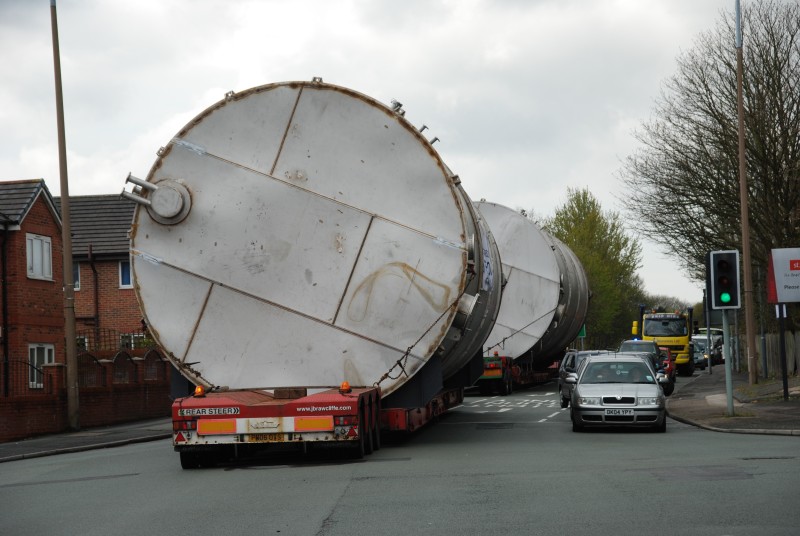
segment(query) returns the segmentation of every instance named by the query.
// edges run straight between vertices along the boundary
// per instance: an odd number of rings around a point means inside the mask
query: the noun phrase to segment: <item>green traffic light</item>
[[[728,303],[731,301],[731,297],[730,293],[724,292],[720,294],[720,301],[723,303]]]

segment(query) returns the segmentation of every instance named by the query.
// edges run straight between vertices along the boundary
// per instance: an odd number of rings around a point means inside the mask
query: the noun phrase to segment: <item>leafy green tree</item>
[[[621,340],[630,336],[631,322],[638,316],[638,306],[644,299],[641,279],[635,274],[641,263],[641,245],[626,233],[618,213],[603,211],[599,202],[587,189],[580,190],[568,189],[568,198],[564,205],[557,208],[554,215],[541,221],[542,228],[566,244],[580,260],[587,275],[591,296],[586,322],[587,330],[586,344],[591,348],[615,348]]]

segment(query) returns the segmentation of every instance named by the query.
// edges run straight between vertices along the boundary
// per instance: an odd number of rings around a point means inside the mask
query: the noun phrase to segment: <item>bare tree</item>
[[[643,234],[683,260],[684,273],[695,280],[705,279],[704,256],[708,250],[741,249],[738,159],[735,29],[735,15],[723,12],[716,28],[699,36],[694,47],[677,58],[677,72],[665,82],[651,119],[634,134],[644,147],[627,158],[620,175],[627,188],[624,203],[641,225]],[[771,248],[800,246],[800,4],[796,1],[766,0],[744,4],[742,13],[744,40],[744,96],[748,193],[753,273],[766,274],[767,259]]]

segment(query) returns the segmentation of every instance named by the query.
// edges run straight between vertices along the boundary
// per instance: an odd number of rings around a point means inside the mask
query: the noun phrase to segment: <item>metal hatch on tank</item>
[[[354,385],[369,385],[381,379],[384,396],[398,389],[428,362],[439,359],[438,371],[460,369],[480,348],[491,328],[499,303],[499,270],[490,269],[498,257],[488,233],[475,219],[470,200],[429,142],[404,117],[399,105],[392,109],[361,93],[317,80],[277,83],[229,94],[194,118],[161,150],[145,181],[129,176],[135,191],[122,194],[138,202],[131,231],[132,264],[137,298],[153,335],[182,373],[194,383],[234,388],[330,385],[346,380]],[[401,371],[394,365],[411,348]],[[489,273],[486,285],[475,283]]]

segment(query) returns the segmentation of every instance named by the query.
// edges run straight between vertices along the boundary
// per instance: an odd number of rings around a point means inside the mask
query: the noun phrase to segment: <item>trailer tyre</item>
[[[366,437],[365,428],[366,421],[364,420],[365,414],[363,406],[359,409],[359,435],[358,439],[352,447],[351,446],[350,454],[353,459],[362,459],[365,455],[366,451],[365,442]]]
[[[381,435],[380,416],[381,414],[379,405],[375,404],[373,407],[377,412],[374,421],[374,426],[372,434],[373,451],[380,450],[381,446]]]
[[[179,453],[180,457],[180,461],[182,469],[186,470],[199,468],[203,466],[202,461],[202,456],[199,452],[186,451],[182,451]]]
[[[366,455],[372,454],[374,448],[373,437],[374,429],[371,411],[364,409],[361,414],[367,419],[361,422],[360,431],[364,434],[360,440],[364,446],[363,450]]]
[[[512,380],[510,374],[507,374],[502,381],[501,390],[501,395],[506,396],[512,393],[513,390],[512,385]]]

